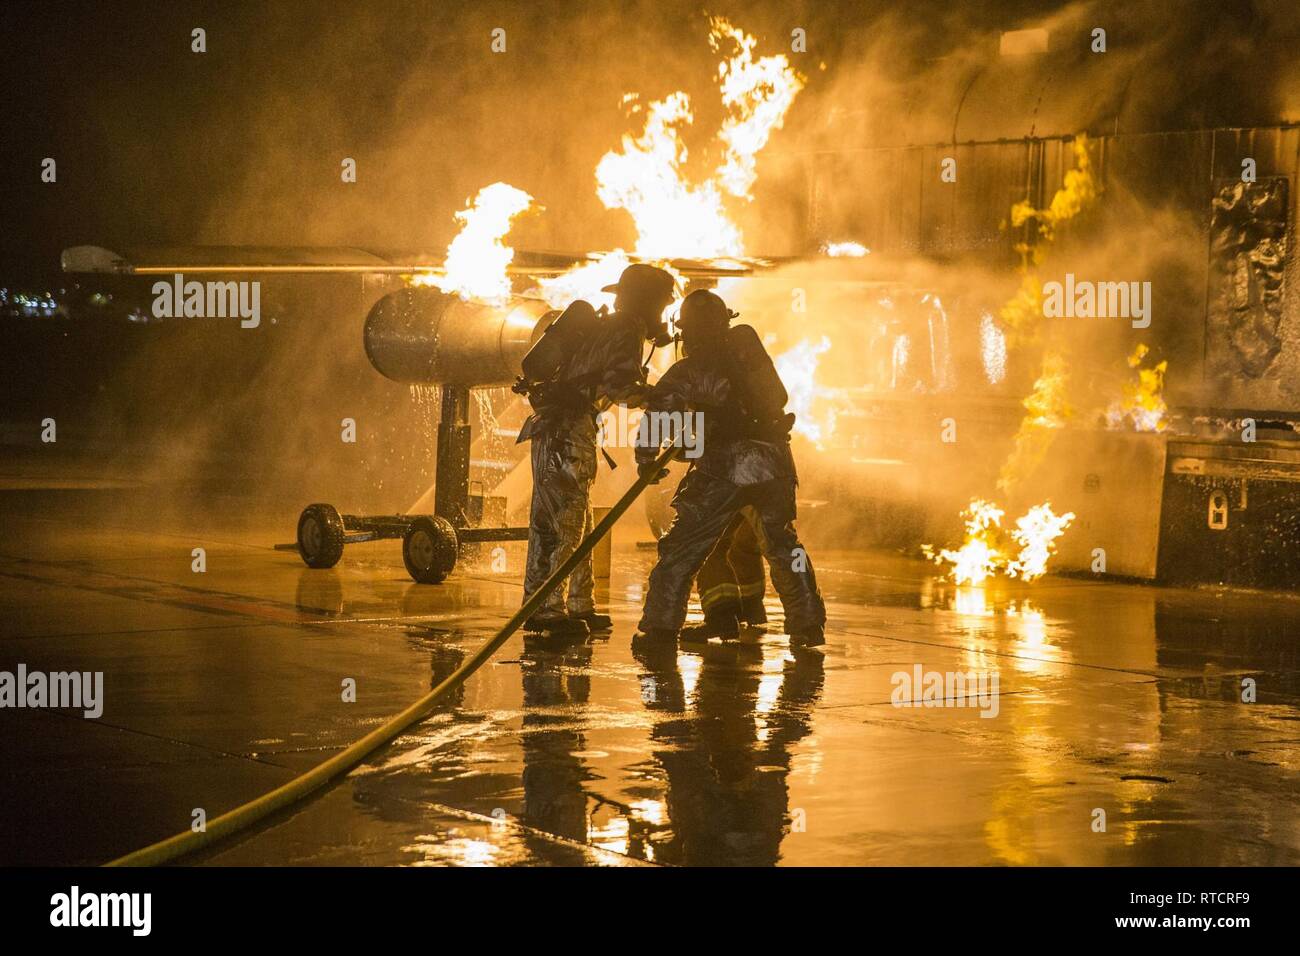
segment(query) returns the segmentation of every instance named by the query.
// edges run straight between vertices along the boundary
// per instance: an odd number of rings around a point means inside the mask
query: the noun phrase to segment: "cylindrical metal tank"
[[[385,296],[373,305],[365,321],[364,337],[366,353],[373,366],[383,375],[398,382],[472,387],[502,386],[513,383],[519,374],[522,356],[557,314],[540,301],[515,298],[503,308],[465,301],[434,288],[406,288]]]

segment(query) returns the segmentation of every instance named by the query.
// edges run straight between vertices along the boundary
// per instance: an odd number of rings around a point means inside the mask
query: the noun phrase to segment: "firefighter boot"
[[[761,627],[767,624],[768,619],[761,594],[753,598],[747,598],[743,600],[739,617],[742,623],[748,627]]]
[[[535,613],[524,622],[524,629],[531,632],[541,632],[548,636],[576,639],[588,637],[591,631],[584,619],[545,609]]]
[[[604,631],[612,629],[613,623],[611,617],[593,610],[569,614],[571,618],[585,622],[590,631]]]
[[[739,638],[739,619],[733,614],[707,614],[703,623],[684,627],[680,633],[680,641],[690,643],[707,643],[711,637],[718,637],[724,640],[735,640]]]
[[[791,648],[805,648],[825,645],[824,630],[822,626],[810,626],[802,629],[790,629],[789,634],[789,640]]]

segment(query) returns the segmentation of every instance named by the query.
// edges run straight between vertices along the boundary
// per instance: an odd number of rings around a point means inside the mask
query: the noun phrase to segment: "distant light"
[[[1005,335],[997,326],[990,312],[984,312],[981,316],[980,331],[981,351],[985,377],[989,384],[996,385],[1002,382],[1006,373],[1007,349]]]
[[[860,243],[853,241],[823,243],[822,252],[826,255],[832,257],[850,257],[859,258],[868,255],[870,250]]]
[[[1049,34],[1046,28],[1032,28],[1001,33],[999,53],[1003,56],[1012,56],[1044,53],[1048,51],[1049,41]]]
[[[905,334],[898,334],[895,339],[892,357],[892,387],[897,387],[899,377],[906,372],[910,354],[910,337]]]

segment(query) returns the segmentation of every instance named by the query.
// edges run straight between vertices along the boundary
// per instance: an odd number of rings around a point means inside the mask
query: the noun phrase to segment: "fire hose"
[[[677,450],[671,443],[667,445],[653,464],[642,469],[636,481],[550,577],[530,596],[504,626],[456,670],[423,697],[338,754],[275,789],[209,821],[204,829],[185,831],[108,862],[108,867],[151,866],[166,863],[227,839],[313,793],[361,763],[366,757],[430,715],[439,702],[476,672],[502,646],[543,603],[549,594],[584,560],[652,480],[664,469]]]

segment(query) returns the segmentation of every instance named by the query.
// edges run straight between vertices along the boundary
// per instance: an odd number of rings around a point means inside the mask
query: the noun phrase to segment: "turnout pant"
[[[596,442],[594,422],[584,419],[545,429],[532,437],[531,460],[533,482],[523,600],[528,599],[575,550],[583,537],[592,527],[590,492],[596,473]],[[594,582],[590,554],[569,576],[567,590],[562,582],[546,599],[541,611],[563,613],[580,614],[594,610]]]
[[[722,622],[741,617],[745,608],[761,605],[765,589],[765,574],[762,553],[755,527],[757,516],[752,507],[746,505],[731,521],[700,568],[696,582],[705,619],[710,622]]]
[[[795,530],[795,479],[783,478],[743,487],[693,468],[683,481],[674,500],[675,520],[658,544],[658,560],[651,573],[640,628],[679,631],[684,621],[692,583],[717,542],[744,506],[752,507],[756,517],[754,528],[760,549],[769,566],[772,580],[784,608],[787,633],[825,624],[825,609],[807,553],[800,545]]]

